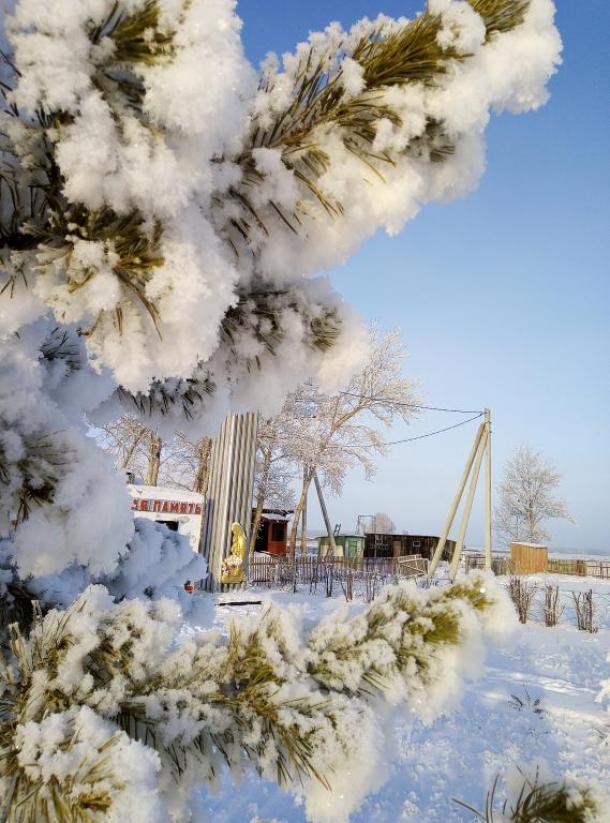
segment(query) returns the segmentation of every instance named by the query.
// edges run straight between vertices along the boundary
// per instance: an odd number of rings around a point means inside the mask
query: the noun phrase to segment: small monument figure
[[[222,564],[221,583],[227,585],[238,585],[246,581],[243,565],[247,549],[247,539],[244,531],[239,523],[233,522],[231,526],[232,538],[230,552],[224,560]]]

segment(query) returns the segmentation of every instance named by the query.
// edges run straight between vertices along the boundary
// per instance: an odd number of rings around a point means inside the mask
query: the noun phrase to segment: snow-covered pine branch
[[[492,109],[533,109],[546,100],[545,83],[558,61],[559,46],[550,0],[435,0],[418,19],[361,21],[346,33],[335,24],[285,57],[282,69],[267,63],[259,84],[242,54],[238,19],[229,0],[181,4],[164,0],[82,3],[77,11],[60,0],[20,0],[6,25],[12,51],[5,68],[3,151],[6,161],[4,192],[14,194],[3,210],[5,304],[13,294],[12,327],[51,308],[60,322],[74,322],[85,333],[88,349],[143,406],[152,381],[158,381],[152,395],[156,412],[199,418],[213,388],[226,409],[228,378],[237,403],[265,402],[264,381],[249,373],[253,364],[292,383],[323,367],[329,347],[348,359],[350,336],[341,305],[323,280],[302,277],[342,260],[381,225],[393,233],[427,201],[450,199],[472,187],[483,169],[482,133]],[[125,358],[122,340],[135,337],[143,342]],[[199,83],[200,76],[215,77],[217,82]]]
[[[235,776],[250,768],[304,796],[309,820],[345,820],[378,778],[377,767],[383,755],[383,741],[376,715],[383,701],[398,713],[413,708],[419,717],[431,719],[456,698],[462,678],[475,675],[481,654],[481,634],[515,620],[505,595],[492,581],[476,575],[451,588],[422,592],[410,584],[390,588],[359,615],[329,616],[307,636],[285,610],[268,609],[258,623],[234,624],[225,642],[215,632],[199,633],[175,645],[181,614],[176,604],[166,600],[151,605],[135,600],[115,604],[102,587],[89,588],[66,612],[52,611],[36,624],[28,640],[14,629],[10,646],[16,666],[5,659],[0,664],[3,698],[0,710],[0,783],[5,809],[21,808],[25,819],[45,820],[49,805],[70,811],[65,820],[80,819],[76,814],[103,810],[108,819],[117,819],[120,810],[129,820],[164,821],[184,803],[193,784],[215,784],[229,767]],[[342,791],[348,779],[351,791]],[[359,745],[363,734],[368,746]]]

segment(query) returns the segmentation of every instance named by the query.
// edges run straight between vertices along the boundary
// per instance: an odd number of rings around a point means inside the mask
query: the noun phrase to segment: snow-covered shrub
[[[490,580],[476,574],[453,587],[422,592],[410,583],[390,588],[357,617],[331,615],[306,636],[288,613],[269,608],[258,623],[233,624],[227,640],[212,632],[198,632],[177,644],[181,615],[174,601],[125,600],[117,604],[103,587],[91,587],[66,611],[52,610],[36,623],[28,639],[13,630],[10,657],[0,664],[2,699],[0,706],[0,789],[10,809],[27,796],[33,819],[43,820],[48,797],[57,796],[62,807],[86,808],[87,798],[103,794],[105,819],[116,819],[130,801],[121,794],[117,774],[154,798],[157,788],[171,809],[186,799],[191,785],[218,782],[227,764],[235,776],[250,767],[304,795],[309,819],[321,821],[345,819],[379,779],[378,765],[385,745],[378,718],[383,705],[431,720],[457,698],[462,678],[475,675],[480,663],[482,634],[505,624],[506,595]],[[92,770],[89,781],[81,780],[84,757]],[[133,748],[121,731],[145,745]],[[103,755],[109,746],[115,747],[107,760]],[[156,819],[165,819],[160,803]],[[90,751],[83,741],[91,735]],[[337,810],[337,795],[345,796]]]
[[[529,583],[523,578],[519,576],[511,576],[509,580],[508,587],[509,594],[517,612],[520,622],[525,624],[529,618],[534,598],[537,588],[536,583]]]
[[[545,594],[544,601],[544,610],[543,610],[545,626],[549,627],[553,627],[557,625],[561,616],[564,611],[564,607],[560,601],[559,586],[545,583],[544,590]]]

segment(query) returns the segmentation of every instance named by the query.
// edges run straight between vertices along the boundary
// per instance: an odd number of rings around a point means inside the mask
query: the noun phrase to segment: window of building
[[[178,532],[179,528],[179,524],[177,520],[157,520],[156,522],[165,526],[172,531]]]

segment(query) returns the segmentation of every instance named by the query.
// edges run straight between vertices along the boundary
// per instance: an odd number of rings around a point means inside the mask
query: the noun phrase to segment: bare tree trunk
[[[146,478],[146,485],[156,486],[158,482],[158,478],[160,469],[162,442],[160,435],[158,433],[151,431],[150,436],[149,449],[148,466]]]
[[[301,492],[297,505],[295,509],[290,533],[288,553],[293,560],[296,552],[296,541],[298,525],[301,518],[302,513],[313,476],[313,471],[309,468],[304,476]]]
[[[207,437],[201,439],[198,444],[198,461],[193,490],[194,491],[204,495],[207,493],[209,481],[209,474],[212,445],[212,439]]]
[[[271,465],[272,449],[265,449],[261,475],[258,482],[258,491],[254,516],[252,526],[249,551],[251,555],[254,550],[260,524],[268,487]]]
[[[127,469],[136,449],[138,445],[142,439],[145,433],[143,428],[139,433],[133,436],[129,447],[125,453],[121,462],[121,469],[125,470]]]
[[[300,551],[301,557],[305,557],[307,552],[307,494],[304,500],[301,518],[301,528]],[[304,465],[303,472],[303,479],[305,480],[307,473],[307,467]]]

